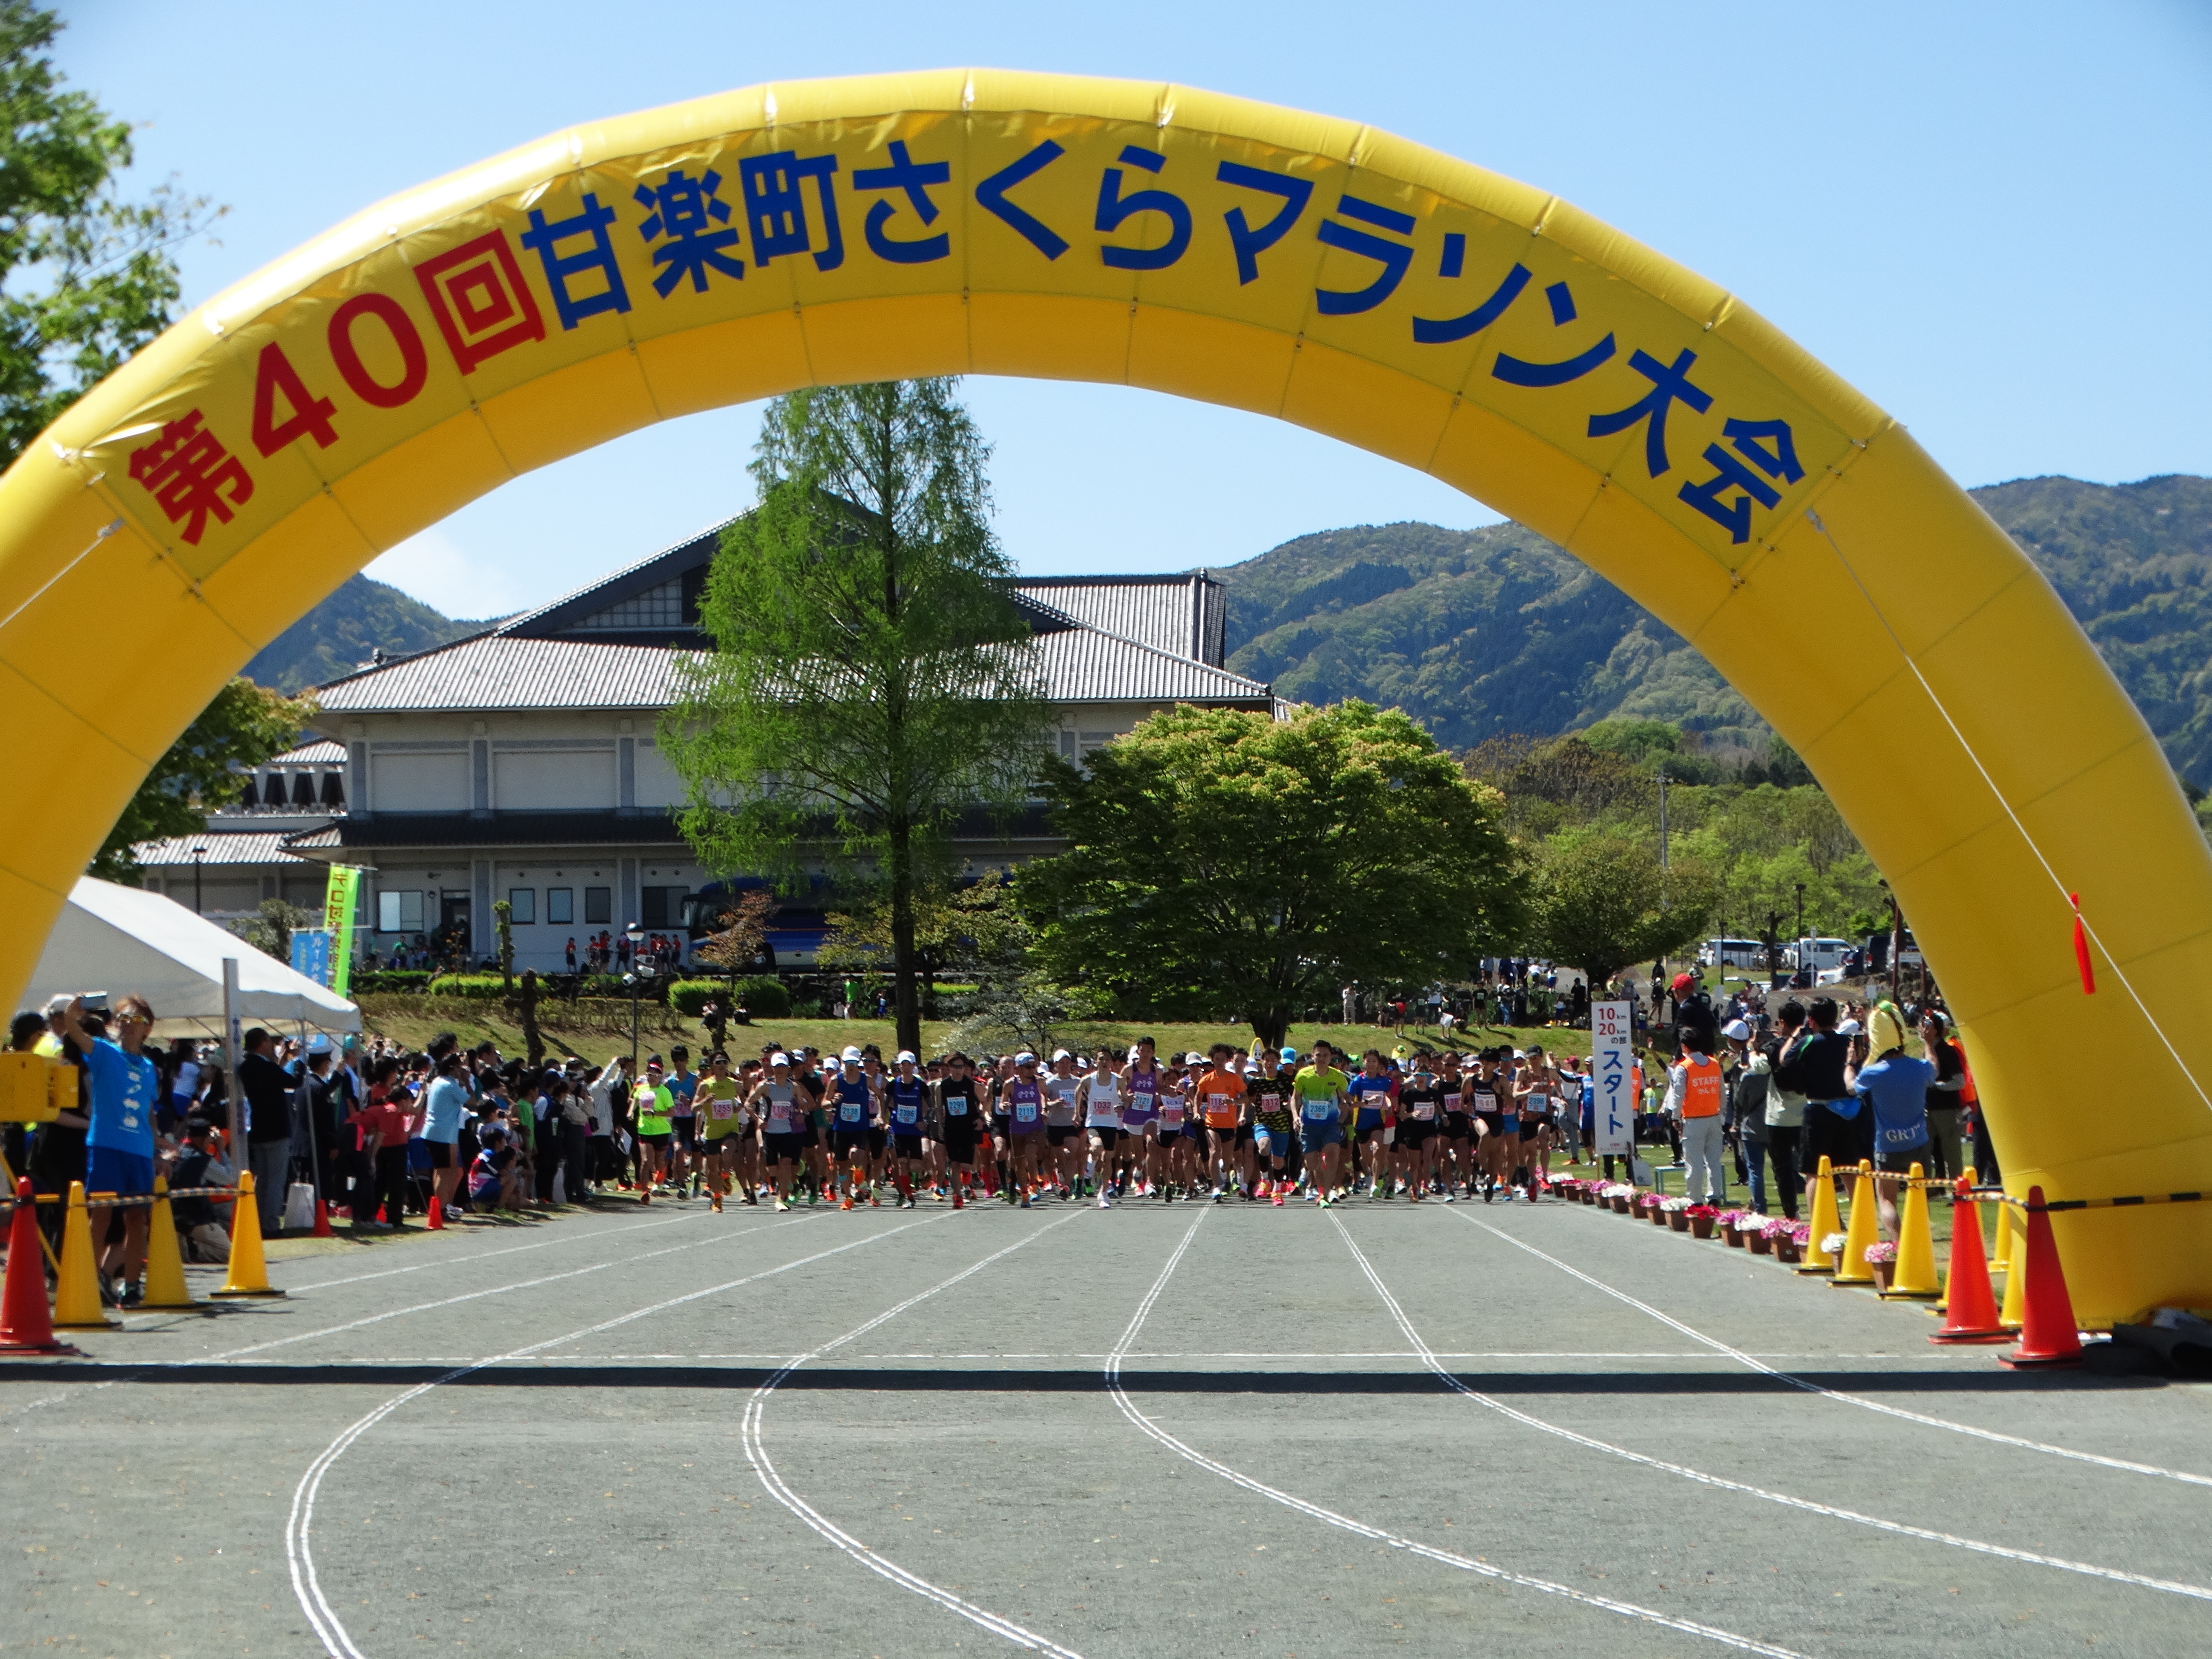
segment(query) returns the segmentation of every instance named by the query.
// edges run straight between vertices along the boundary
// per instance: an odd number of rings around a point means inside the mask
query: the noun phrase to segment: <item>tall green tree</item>
[[[1462,976],[1482,948],[1518,937],[1522,879],[1516,851],[1498,826],[1502,804],[1405,714],[1358,702],[1300,709],[1283,721],[1256,713],[1182,707],[1155,716],[1091,757],[1087,776],[1063,765],[1053,787],[1058,824],[1071,850],[1024,870],[1018,886],[1054,975],[1071,983],[1102,984],[1145,1004],[1242,1014],[1261,1042],[1278,1045],[1298,1012],[1311,1002],[1334,1005],[1347,981],[1377,986]]]
[[[140,878],[131,848],[137,842],[167,837],[204,834],[208,812],[237,799],[245,781],[245,770],[295,745],[313,706],[310,699],[286,697],[242,678],[234,678],[200,714],[149,774],[96,854],[89,874],[135,885]]]
[[[1718,899],[1717,886],[1704,867],[1682,860],[1663,872],[1654,848],[1624,836],[1589,834],[1556,836],[1542,851],[1526,939],[1537,954],[1583,969],[1594,997],[1625,967],[1674,954],[1702,935]]]
[[[950,836],[963,817],[981,809],[1010,810],[1030,794],[1042,763],[1047,714],[1031,632],[1010,590],[1013,572],[989,526],[988,447],[945,378],[797,391],[769,405],[752,468],[762,494],[758,508],[725,532],[702,599],[702,623],[714,648],[684,667],[677,702],[662,721],[663,742],[687,790],[681,826],[704,863],[726,875],[754,871],[795,888],[811,858],[837,862],[850,882],[880,881],[886,896],[899,1042],[919,1048],[915,892],[945,866]]]
[[[171,249],[219,217],[222,210],[164,184],[135,202],[123,198],[117,178],[132,161],[131,129],[82,92],[64,90],[49,52],[61,25],[54,14],[20,0],[0,2],[0,466],[9,464],[79,396],[167,327],[181,289]]]

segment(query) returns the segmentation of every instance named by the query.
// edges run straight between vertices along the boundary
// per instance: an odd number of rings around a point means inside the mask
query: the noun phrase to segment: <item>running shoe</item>
[[[868,1192],[868,1201],[871,1207],[880,1207],[879,1197],[872,1185]]]
[[[710,1205],[711,1212],[714,1213],[721,1213],[723,1210],[723,1198],[719,1193],[711,1196]]]
[[[964,1207],[962,1195],[957,1189],[953,1194],[951,1198],[952,1208],[957,1212]]]
[[[1025,1193],[1020,1198],[1018,1201],[1018,1207],[1023,1210],[1031,1209],[1031,1201],[1030,1196]]]
[[[1112,1206],[1106,1193],[1102,1190],[1097,1194],[1097,1207],[1103,1210]]]
[[[775,1210],[779,1212],[789,1212],[793,1206],[784,1199],[779,1195],[775,1203]]]
[[[1275,1207],[1282,1207],[1285,1200],[1280,1191],[1277,1190],[1270,1194],[1272,1205]]]
[[[848,1190],[844,1195],[840,1206],[842,1211],[850,1212],[854,1207],[854,1201],[851,1194]]]

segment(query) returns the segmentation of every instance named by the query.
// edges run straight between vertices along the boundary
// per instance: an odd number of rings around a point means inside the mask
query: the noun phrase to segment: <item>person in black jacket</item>
[[[249,1114],[246,1138],[247,1166],[254,1178],[258,1212],[264,1237],[278,1233],[290,1168],[292,1136],[291,1096],[295,1084],[274,1058],[275,1036],[264,1029],[255,1026],[244,1034],[245,1054],[239,1066],[239,1081]]]
[[[1850,1042],[1836,1031],[1839,1011],[1832,998],[1820,997],[1810,1002],[1805,1030],[1785,1049],[1774,1073],[1774,1085],[1804,1096],[1807,1103],[1801,1141],[1801,1168],[1815,1170],[1823,1154],[1830,1158],[1832,1169],[1841,1171],[1871,1156],[1871,1119],[1867,1119],[1848,1078]]]

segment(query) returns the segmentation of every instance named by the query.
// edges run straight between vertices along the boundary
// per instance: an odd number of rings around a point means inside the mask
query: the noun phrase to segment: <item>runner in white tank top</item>
[[[1093,1070],[1079,1081],[1076,1100],[1088,1130],[1099,1208],[1110,1208],[1109,1192],[1121,1161],[1124,1133],[1119,1056],[1103,1046],[1095,1060]]]

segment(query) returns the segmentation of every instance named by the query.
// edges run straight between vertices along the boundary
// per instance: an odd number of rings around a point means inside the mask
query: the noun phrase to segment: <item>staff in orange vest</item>
[[[1694,1037],[1684,1045],[1680,1076],[1684,1157],[1689,1167],[1686,1187],[1693,1201],[1718,1205],[1724,1202],[1727,1195],[1723,1122],[1724,1089],[1722,1066],[1718,1060],[1693,1044],[1701,1040]]]

